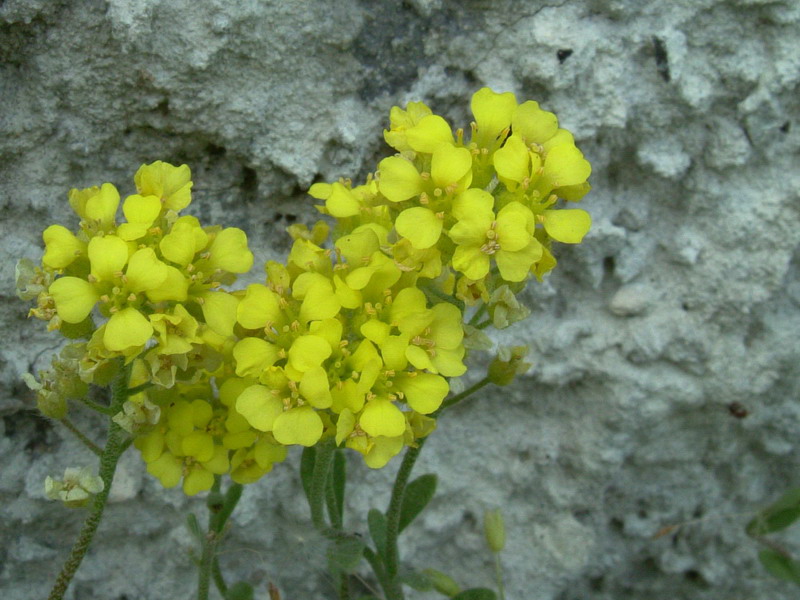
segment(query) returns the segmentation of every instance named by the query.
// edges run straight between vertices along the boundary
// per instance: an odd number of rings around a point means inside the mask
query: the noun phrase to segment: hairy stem
[[[208,498],[207,503],[209,510],[209,520],[208,531],[204,539],[198,575],[198,600],[208,600],[211,578],[223,596],[227,589],[216,555],[216,549],[223,537],[225,525],[236,507],[243,491],[243,485],[233,482],[225,494],[224,499],[220,499],[220,478],[216,477]]]
[[[75,543],[49,595],[47,600],[62,600],[69,585],[89,548],[101,520],[104,509],[107,503],[118,461],[122,454],[131,442],[126,439],[124,430],[116,423],[109,419],[109,427],[107,441],[100,457],[99,475],[103,482],[104,486],[102,491],[95,495],[91,510]],[[112,401],[110,406],[106,407],[112,415],[119,411],[127,395],[127,388],[129,377],[129,368],[123,367],[112,385]]]

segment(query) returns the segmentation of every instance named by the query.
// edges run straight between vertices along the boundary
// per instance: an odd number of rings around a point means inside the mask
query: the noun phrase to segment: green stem
[[[134,387],[128,390],[128,396],[132,396],[137,394],[141,392],[154,386],[153,382],[147,382]]]
[[[500,554],[495,552],[495,572],[498,589],[499,600],[505,600],[503,580],[502,571],[500,560]]]
[[[439,290],[432,285],[421,285],[421,289],[430,296],[431,296],[454,305],[461,311],[463,312],[465,308],[464,302]]]
[[[65,416],[60,422],[71,432],[91,451],[98,456],[102,458],[103,450],[93,442],[84,434],[70,421]]]
[[[399,555],[397,541],[399,534],[399,519],[405,491],[412,469],[427,438],[422,438],[418,443],[417,447],[409,447],[406,451],[402,462],[397,472],[390,502],[387,512],[386,543],[386,573],[389,580],[394,580],[398,572],[399,564]],[[403,598],[401,588],[399,598]]]
[[[482,330],[486,328],[492,324],[492,319],[488,318],[474,326],[476,327],[476,329]]]
[[[471,318],[468,323],[469,325],[474,326],[478,323],[479,319],[485,314],[488,308],[484,302],[477,310]]]
[[[114,416],[118,412],[121,407],[121,402],[119,407],[116,411],[111,406],[107,406],[93,401],[85,397],[81,397],[77,399],[83,404],[96,412],[110,416]]]
[[[224,598],[226,594],[228,589],[223,577],[219,563],[218,557],[215,555],[212,560],[212,577],[214,581],[215,585],[220,593],[220,595]]]
[[[441,406],[433,416],[437,418],[442,411],[460,402],[478,391],[492,382],[487,375],[467,389],[449,398],[445,399]]]
[[[328,475],[333,457],[335,448],[331,440],[327,440],[318,446],[312,476],[310,495],[309,499],[312,521],[315,527],[321,532],[327,532],[328,527],[325,521],[324,508],[325,491],[327,486]]]
[[[333,470],[329,470],[328,476],[325,488],[325,499],[329,517],[332,527],[338,530],[341,530],[343,526],[342,520],[340,517],[340,513],[336,496],[333,485]]]
[[[231,484],[226,493],[224,499],[220,500],[220,478],[216,477],[208,498],[207,503],[210,512],[208,530],[203,545],[198,575],[198,600],[208,600],[210,582],[213,576],[215,584],[222,594],[227,590],[216,555],[216,549],[222,539],[226,524],[241,497],[243,486],[237,483]]]
[[[126,440],[125,433],[118,424],[109,419],[109,427],[107,441],[100,457],[99,475],[103,482],[104,486],[102,491],[95,495],[91,510],[75,543],[49,595],[47,600],[62,600],[69,585],[89,548],[101,520],[103,512],[109,496],[117,464],[122,454],[130,444],[130,440]],[[116,414],[126,398],[127,386],[130,369],[123,366],[112,387],[112,402],[110,407]]]

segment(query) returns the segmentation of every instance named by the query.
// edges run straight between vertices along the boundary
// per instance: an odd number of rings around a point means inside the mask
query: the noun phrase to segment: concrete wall
[[[286,224],[313,221],[312,202],[303,192],[315,179],[363,178],[386,152],[381,133],[392,105],[420,99],[461,126],[468,124],[468,96],[484,84],[538,101],[572,131],[593,167],[592,191],[583,202],[596,224],[580,248],[558,248],[559,266],[550,279],[525,293],[533,316],[504,334],[501,341],[531,344],[535,367],[510,388],[492,390],[445,415],[416,468],[440,473],[440,493],[403,541],[403,554],[416,565],[438,567],[468,585],[490,585],[493,569],[482,540],[480,517],[485,508],[503,506],[509,531],[504,559],[509,600],[794,598],[794,589],[765,575],[756,560],[757,546],[742,533],[749,514],[798,480],[800,244],[800,5],[792,0],[579,0],[555,2],[423,0],[335,1],[108,0],[104,1],[6,0],[0,3],[0,258],[0,316],[5,343],[0,352],[0,515],[0,597],[11,600],[44,597],[83,517],[43,498],[43,478],[89,458],[66,433],[37,417],[19,375],[47,365],[57,342],[14,296],[13,267],[19,257],[41,257],[41,229],[54,222],[74,223],[65,197],[68,189],[111,181],[130,194],[134,169],[156,158],[192,166],[196,192],[191,212],[204,221],[245,228],[259,261],[286,255]],[[101,533],[72,589],[72,599],[190,598],[195,585],[182,518],[189,509],[204,515],[203,501],[160,489],[132,451],[123,463]],[[286,599],[335,597],[321,568],[322,546],[309,527],[292,453],[288,463],[246,491],[222,559],[226,571],[254,582],[275,581]],[[396,463],[373,473],[353,457],[349,526],[366,533],[366,508],[385,504]],[[738,420],[728,412],[733,401],[745,406],[750,415]],[[84,428],[98,432],[101,423],[75,415]],[[655,541],[660,527],[688,523]]]

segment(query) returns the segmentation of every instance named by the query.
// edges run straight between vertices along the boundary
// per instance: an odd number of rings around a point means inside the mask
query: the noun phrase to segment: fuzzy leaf
[[[767,571],[774,576],[794,583],[800,585],[800,563],[780,553],[770,549],[759,552],[759,560]]]
[[[435,493],[437,482],[437,476],[434,474],[425,474],[410,482],[405,491],[401,508],[399,522],[399,531],[403,531],[417,516],[425,507],[432,498]]]
[[[763,535],[779,531],[786,528],[800,518],[800,487],[787,492],[775,502],[762,510],[748,524],[746,530],[749,535]]]
[[[370,535],[376,547],[378,554],[382,556],[385,555],[386,547],[386,529],[387,525],[385,516],[382,512],[376,509],[371,509],[368,513],[368,524]]]

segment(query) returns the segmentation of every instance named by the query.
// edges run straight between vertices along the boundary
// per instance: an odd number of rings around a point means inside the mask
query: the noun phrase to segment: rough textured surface
[[[314,219],[304,189],[315,180],[365,176],[385,150],[380,135],[390,106],[419,98],[463,125],[470,93],[484,84],[513,91],[556,112],[592,162],[594,191],[584,201],[596,224],[582,247],[559,249],[560,267],[546,283],[530,290],[531,319],[505,333],[500,341],[531,344],[536,364],[531,373],[506,390],[493,390],[447,415],[419,461],[418,472],[438,471],[441,492],[403,542],[403,552],[417,565],[440,567],[465,584],[490,585],[493,567],[481,538],[482,510],[502,505],[510,533],[504,558],[508,599],[555,600],[637,598],[793,598],[795,590],[764,575],[755,558],[757,548],[742,532],[749,514],[796,480],[798,469],[800,286],[800,45],[800,5],[792,0],[577,0],[554,3],[456,0],[283,2],[6,0],[0,3],[0,171],[2,328],[6,342],[0,354],[0,502],[0,596],[9,600],[44,597],[83,516],[43,500],[42,479],[88,457],[66,434],[33,414],[20,374],[47,364],[55,343],[13,295],[13,266],[18,257],[40,257],[42,228],[69,219],[66,190],[111,181],[130,193],[130,176],[140,163],[158,159],[191,164],[197,191],[192,211],[203,220],[244,227],[262,259],[286,252],[285,224]],[[187,598],[194,586],[184,514],[203,510],[202,501],[159,489],[133,454],[125,458],[99,538],[69,596],[83,600]],[[222,559],[226,571],[264,586],[273,580],[288,598],[333,598],[333,589],[319,568],[322,548],[309,526],[292,459],[246,493]],[[350,506],[355,516],[386,503],[392,467],[373,473],[353,460]],[[750,416],[736,420],[726,407],[734,401],[745,405]],[[662,526],[686,523],[659,540],[652,537]],[[366,523],[354,516],[348,524],[364,533]]]

